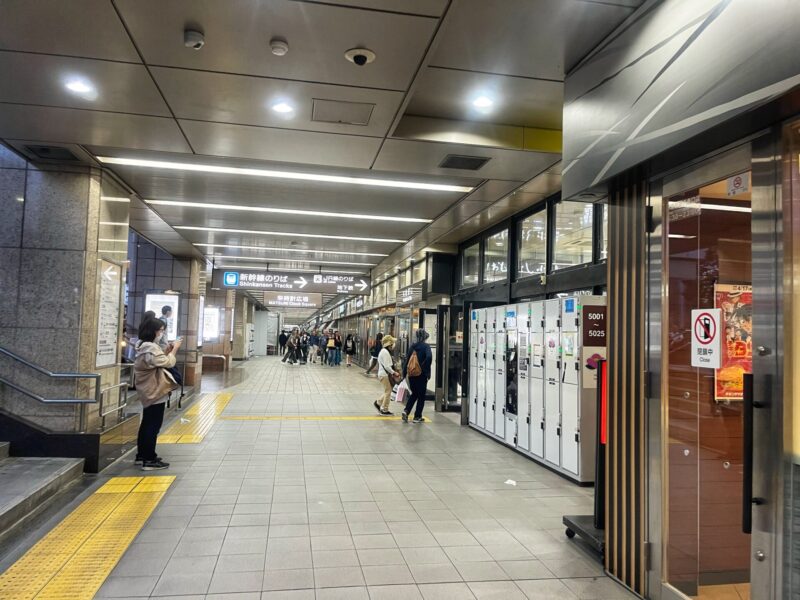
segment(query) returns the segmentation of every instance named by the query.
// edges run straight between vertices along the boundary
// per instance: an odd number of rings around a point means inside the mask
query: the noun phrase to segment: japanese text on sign
[[[722,320],[722,311],[718,309],[696,309],[691,312],[692,331],[691,352],[691,367],[698,367],[719,369],[721,360],[721,345],[720,324]]]

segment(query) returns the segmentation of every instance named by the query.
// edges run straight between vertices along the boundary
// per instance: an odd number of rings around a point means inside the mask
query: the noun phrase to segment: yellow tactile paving
[[[221,392],[217,393],[204,394],[193,404],[168,428],[158,438],[158,443],[165,444],[196,443],[201,442],[210,430],[232,398],[234,394]]]
[[[320,415],[229,415],[219,417],[220,420],[264,421],[363,421],[393,421],[401,420],[401,416],[342,416]],[[426,417],[422,417],[425,422],[429,421]]]
[[[91,600],[137,534],[174,480],[173,476],[153,477],[119,477],[111,479],[83,502],[5,572],[0,577],[0,597],[4,600]]]

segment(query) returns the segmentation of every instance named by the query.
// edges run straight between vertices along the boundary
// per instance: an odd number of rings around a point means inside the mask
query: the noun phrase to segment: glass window
[[[592,262],[592,250],[593,214],[594,204],[570,201],[564,201],[555,205],[555,226],[553,260],[553,271],[576,265]]]
[[[396,299],[396,293],[398,289],[399,276],[391,277],[387,282],[387,293],[386,297],[387,299],[387,303],[394,303]]]
[[[547,210],[542,210],[521,221],[519,225],[519,250],[517,276],[521,278],[535,274],[546,273]]]
[[[608,221],[609,207],[606,203],[599,208],[602,212],[602,225],[600,235],[601,235],[600,254],[599,259],[603,260],[607,258],[608,239]]]
[[[508,254],[508,230],[504,230],[487,238],[485,247],[483,281],[487,283],[506,279],[508,270],[507,266]]]
[[[472,287],[478,285],[479,271],[479,244],[475,243],[464,250],[462,256],[462,288]]]

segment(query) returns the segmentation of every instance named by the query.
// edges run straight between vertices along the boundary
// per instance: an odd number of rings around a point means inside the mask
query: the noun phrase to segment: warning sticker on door
[[[698,367],[719,369],[721,362],[721,337],[720,326],[722,319],[722,311],[718,309],[694,309],[691,314],[692,330],[691,353],[692,351],[691,367]]]

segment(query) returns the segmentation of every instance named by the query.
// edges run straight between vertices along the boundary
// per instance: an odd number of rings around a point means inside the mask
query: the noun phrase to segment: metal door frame
[[[668,492],[666,465],[666,442],[663,430],[667,423],[668,407],[662,400],[666,393],[667,379],[662,376],[665,357],[662,350],[665,346],[668,332],[662,325],[667,316],[664,312],[668,289],[664,250],[664,199],[680,191],[719,180],[747,169],[751,170],[752,208],[753,322],[755,348],[763,347],[763,352],[754,352],[753,363],[755,397],[768,405],[754,412],[753,496],[767,499],[766,503],[752,507],[753,523],[751,542],[751,598],[779,598],[781,593],[783,476],[782,469],[782,436],[771,433],[783,430],[783,345],[781,336],[783,317],[783,259],[781,181],[781,129],[777,127],[721,149],[667,174],[662,174],[650,180],[648,210],[650,214],[647,249],[647,301],[646,342],[647,362],[646,411],[648,460],[647,465],[647,558],[648,564],[647,597],[662,600],[685,600],[685,596],[664,581],[665,557],[663,551],[666,530],[663,510]]]

